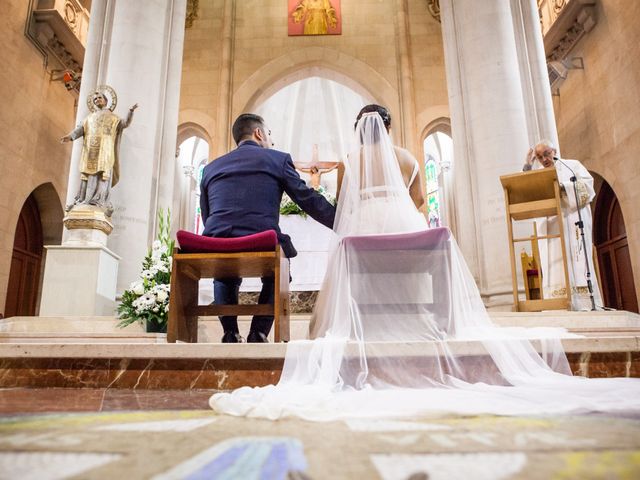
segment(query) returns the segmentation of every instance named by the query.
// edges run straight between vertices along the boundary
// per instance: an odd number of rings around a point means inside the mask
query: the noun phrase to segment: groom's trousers
[[[242,282],[242,278],[218,278],[214,280],[214,304],[238,304],[239,289]],[[267,336],[271,330],[274,318],[272,315],[257,315],[252,318],[250,330],[262,333]],[[259,304],[274,304],[274,277],[262,277],[262,287],[258,301]],[[237,316],[219,316],[224,332],[232,332],[239,333],[237,320]]]

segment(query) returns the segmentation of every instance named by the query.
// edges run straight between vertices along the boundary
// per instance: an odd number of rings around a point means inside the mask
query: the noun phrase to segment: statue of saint
[[[296,24],[304,20],[304,26],[303,35],[317,35],[328,34],[328,26],[335,27],[337,23],[337,17],[336,12],[329,0],[301,0],[292,13],[293,20]]]
[[[108,200],[111,187],[117,184],[119,177],[119,167],[118,152],[120,139],[122,131],[129,126],[132,121],[134,110],[138,107],[137,103],[131,107],[125,120],[120,119],[113,111],[117,103],[117,97],[115,92],[110,86],[101,86],[87,98],[88,107],[91,112],[82,123],[71,132],[60,139],[62,143],[75,140],[83,136],[83,145],[80,164],[81,184],[73,204],[67,206],[67,211],[80,204],[99,206],[105,210],[109,217],[114,208]]]

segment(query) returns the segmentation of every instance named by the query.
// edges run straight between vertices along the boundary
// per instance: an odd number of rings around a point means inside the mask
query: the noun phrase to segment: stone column
[[[400,100],[401,116],[400,121],[401,129],[400,127],[401,138],[398,139],[404,147],[411,151],[414,155],[418,153],[415,114],[415,97],[413,87],[413,71],[411,59],[411,54],[409,42],[409,34],[407,14],[408,9],[407,4],[407,0],[396,0],[396,31],[398,58],[398,68]],[[421,158],[420,165],[424,164]],[[421,179],[423,169],[421,167]]]
[[[92,0],[91,13],[84,59],[76,119],[76,125],[79,125],[90,112],[86,103],[87,96],[93,91],[99,83],[99,73],[100,61],[104,47],[103,40],[105,29],[105,23],[109,21],[107,5],[108,0]],[[78,172],[82,148],[82,141],[73,142],[70,164],[70,172],[67,190],[66,205],[72,204],[80,184],[80,179]],[[63,229],[63,244],[68,237],[69,230]]]
[[[131,126],[124,131],[121,142],[120,155],[121,181],[113,190],[111,199],[115,209],[113,216],[114,230],[109,239],[108,246],[122,257],[118,276],[117,291],[121,292],[138,276],[142,261],[155,235],[157,209],[174,207],[175,156],[181,64],[186,10],[186,0],[148,0],[144,2],[116,0],[115,4],[105,82],[115,89],[119,97],[119,109],[124,110],[135,103],[140,104]]]
[[[524,157],[534,137],[543,134],[551,135],[556,126],[548,122],[548,112],[537,111],[541,104],[545,109],[544,96],[538,95],[549,82],[540,72],[539,53],[530,51],[528,60],[522,50],[524,46],[535,48],[540,47],[541,39],[528,39],[542,34],[531,25],[531,11],[524,8],[533,6],[533,0],[513,0],[508,4],[503,0],[443,0],[440,5],[454,148],[454,164],[452,168],[456,193],[458,241],[488,307],[507,308],[512,304],[510,263],[505,254],[508,249],[503,193],[499,180],[500,175],[520,171]],[[522,25],[516,34],[515,23]]]
[[[511,0],[511,7],[521,78],[529,144],[533,145],[541,139],[551,140],[558,147],[558,137],[548,73],[543,39],[536,2],[532,0]]]
[[[214,141],[213,151],[215,155],[211,158],[216,158],[228,152],[234,144],[231,134],[231,127],[234,120],[230,117],[232,110],[232,74],[234,50],[235,0],[225,0],[224,4],[222,38],[223,38],[220,65],[220,87],[217,114],[217,126],[216,124],[217,137]]]

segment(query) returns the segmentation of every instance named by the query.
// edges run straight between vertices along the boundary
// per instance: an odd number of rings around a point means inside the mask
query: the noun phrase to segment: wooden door
[[[605,306],[627,311],[638,312],[638,301],[636,295],[630,253],[623,216],[617,197],[608,183],[603,182],[596,201],[594,216],[594,243],[596,247],[597,253],[603,299]]]
[[[16,316],[32,316],[36,314],[36,309],[40,283],[40,274],[43,246],[43,239],[41,222],[37,202],[31,194],[26,201],[21,211],[16,228],[5,308],[5,317]]]

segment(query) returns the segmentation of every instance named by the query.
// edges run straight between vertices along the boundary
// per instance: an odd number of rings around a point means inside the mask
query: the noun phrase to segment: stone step
[[[199,321],[199,344],[166,344],[166,335],[146,333],[140,324],[133,324],[123,329],[116,328],[118,320],[112,317],[15,317],[0,320],[0,387],[31,387],[176,389],[228,389],[246,385],[255,386],[278,382],[286,350],[286,344],[220,344],[221,329],[217,318]],[[576,338],[563,338],[562,343],[574,372],[582,375],[598,377],[619,376],[640,376],[640,315],[624,312],[568,312],[512,313],[492,312],[491,317],[496,324],[507,326],[562,326],[585,336]],[[384,342],[384,354],[395,357],[409,355],[438,355],[433,342]],[[490,361],[481,342],[451,340],[447,342],[450,351],[474,362]],[[310,315],[293,315],[291,322],[292,338],[305,338]],[[246,335],[251,318],[239,318],[240,331]],[[534,340],[533,345],[540,349],[540,342]]]
[[[242,386],[258,386],[278,382],[287,346],[282,343],[277,344],[151,343],[103,343],[86,341],[86,343],[0,343],[0,388],[17,388],[22,387],[168,389],[230,389]],[[565,338],[562,343],[574,373],[592,377],[630,376],[640,377],[640,334],[599,337]],[[386,342],[378,344],[376,350],[389,357],[415,356],[425,357],[438,355],[441,350],[432,342]],[[447,342],[448,349],[459,357],[460,361],[475,366],[490,360],[481,342],[452,340]],[[347,346],[347,354],[357,351],[357,344]],[[540,341],[533,340],[533,345],[540,351]]]
[[[163,343],[166,337],[161,334],[146,333],[142,324],[134,323],[124,328],[117,328],[119,320],[114,317],[12,317],[0,320],[0,343],[108,343]],[[587,312],[548,311],[546,312],[489,312],[489,316],[496,325],[504,326],[535,327],[563,327],[574,333],[589,336],[611,336],[632,334],[640,329],[640,315],[623,311]],[[198,337],[199,343],[218,343],[222,336],[222,329],[217,317],[200,317]],[[307,335],[310,314],[293,314],[290,322],[291,340],[304,339]],[[239,317],[238,322],[241,334],[246,337],[251,321],[251,317]],[[273,341],[273,330],[270,334],[270,341]]]

